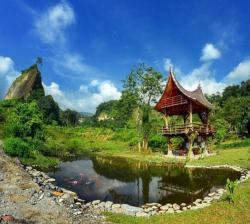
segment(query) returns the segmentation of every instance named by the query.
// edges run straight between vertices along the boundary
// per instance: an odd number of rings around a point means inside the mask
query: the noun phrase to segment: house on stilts
[[[208,122],[208,116],[213,106],[206,98],[203,93],[200,85],[193,91],[188,91],[182,87],[176,79],[173,73],[172,68],[170,68],[169,76],[167,82],[165,89],[160,99],[156,105],[155,109],[163,114],[165,122],[165,125],[160,129],[160,133],[164,136],[166,136],[168,141],[168,155],[173,156],[171,140],[173,137],[180,136],[185,139],[185,145],[184,149],[180,151],[179,155],[184,155],[186,154],[190,157],[197,153],[208,154],[208,137],[213,135],[215,131]],[[174,124],[169,122],[169,118],[174,115],[182,117],[183,123]],[[200,119],[200,122],[194,122],[193,117],[194,113],[198,115]]]

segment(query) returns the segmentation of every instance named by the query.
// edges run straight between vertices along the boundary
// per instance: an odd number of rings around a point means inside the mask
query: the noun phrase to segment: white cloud
[[[66,78],[82,80],[88,80],[95,77],[102,78],[106,75],[95,67],[86,63],[83,56],[69,49],[68,43],[70,39],[67,36],[67,30],[75,21],[75,13],[73,9],[67,1],[62,1],[58,4],[54,5],[43,12],[41,16],[35,19],[34,25],[37,33],[42,41],[47,44],[54,47],[52,53],[51,60],[53,64],[53,69],[57,74]]]
[[[101,81],[97,81],[95,86],[91,85],[94,80],[87,85],[81,85],[78,91],[71,93],[62,91],[57,83],[52,82],[49,86],[43,84],[45,89],[45,93],[54,97],[55,101],[59,103],[60,107],[64,109],[69,108],[78,111],[91,112],[93,113],[98,105],[103,102],[111,100],[115,100],[120,98],[121,94],[115,86],[110,80]]]
[[[250,78],[250,58],[249,60],[245,60],[241,62],[226,76],[226,80],[231,83],[232,82],[240,82],[242,81]]]
[[[223,90],[227,84],[223,81],[217,81],[215,78],[215,74],[212,68],[212,63],[210,62],[204,62],[206,63],[202,63],[199,67],[195,68],[186,74],[182,71],[179,67],[173,66],[174,70],[174,74],[178,77],[177,78],[183,87],[188,90],[191,91],[195,90],[199,84],[200,84],[204,93],[211,94],[224,91]],[[168,59],[168,62],[172,64],[171,59]],[[165,67],[165,62],[164,65]]]
[[[47,95],[51,95],[57,97],[63,97],[64,95],[64,94],[60,89],[59,85],[57,83],[53,82],[50,82],[52,83],[48,86],[46,86],[43,82],[43,85],[45,89],[45,91]]]
[[[65,40],[65,32],[64,34],[65,29],[75,21],[75,15],[73,10],[69,4],[64,1],[50,8],[46,11],[36,20],[35,25],[36,30],[40,37],[43,42],[47,43],[64,42]]]
[[[18,73],[15,69],[13,60],[9,57],[0,56],[0,98],[4,97],[9,87],[16,77],[17,77]]]
[[[200,84],[204,93],[211,94],[219,92],[222,92],[225,87],[226,87],[226,83],[225,83],[221,81],[217,81],[214,77],[215,75],[211,67],[212,63],[204,63],[199,67],[194,69],[186,75],[181,77],[180,81],[183,87],[190,91],[191,91],[197,88],[198,84]]]
[[[220,51],[216,48],[215,48],[213,44],[209,43],[207,43],[202,50],[202,55],[200,59],[202,61],[208,61],[220,58],[221,56],[221,55]]]

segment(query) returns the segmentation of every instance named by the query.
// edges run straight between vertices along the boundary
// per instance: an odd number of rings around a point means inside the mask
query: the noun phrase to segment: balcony
[[[176,96],[165,98],[164,97],[161,107],[161,109],[165,108],[170,107],[186,104],[188,103],[188,102],[187,98],[182,95],[178,95]]]
[[[200,134],[205,134],[207,135],[212,134],[216,131],[208,124],[192,123],[188,123],[190,124],[185,124],[169,125],[168,127],[164,126],[159,131],[161,135],[180,135],[188,133],[190,130],[195,131],[196,131]]]

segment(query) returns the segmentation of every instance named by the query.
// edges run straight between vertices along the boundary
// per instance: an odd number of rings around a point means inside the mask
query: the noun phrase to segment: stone
[[[97,206],[99,209],[104,210],[105,210],[105,207],[106,203],[104,202],[100,202]]]
[[[54,178],[50,178],[48,179],[47,179],[43,182],[48,183],[55,183],[56,180]]]
[[[149,213],[150,212],[154,210],[150,207],[147,208],[145,208],[144,211],[145,212]]]
[[[3,181],[4,179],[4,174],[2,173],[0,173],[0,181]]]
[[[91,201],[93,202],[90,204],[95,205],[96,205],[100,203],[102,201],[98,200],[93,200],[95,201]]]
[[[16,220],[15,219],[12,215],[3,215],[0,217],[0,221],[8,222],[12,222]]]
[[[36,177],[40,176],[41,172],[39,171],[32,171],[31,174],[32,176]]]
[[[168,213],[174,213],[174,209],[173,208],[169,208],[167,212]]]
[[[58,202],[61,203],[63,203],[64,200],[61,198],[59,198]]]
[[[122,206],[119,204],[113,204],[112,207],[112,209],[116,208],[120,208]]]
[[[81,211],[77,211],[72,214],[74,215],[76,215],[74,216],[79,215],[83,213]]]
[[[170,208],[172,208],[174,206],[170,203],[165,204]]]
[[[59,192],[63,192],[63,193],[71,195],[72,197],[76,197],[78,195],[74,192],[63,188],[59,189],[61,188],[58,189]]]
[[[196,199],[195,202],[197,203],[201,203],[203,201],[200,199]]]
[[[123,209],[123,214],[130,215],[134,215],[138,212],[143,212],[143,209],[142,208],[129,205],[125,204],[122,204],[121,207],[122,211]]]
[[[184,207],[186,206],[186,203],[180,203],[182,204],[179,206]]]
[[[78,198],[74,199],[78,202],[82,203],[82,205],[85,201],[85,200]]]
[[[161,206],[160,209],[161,210],[166,211],[170,208],[169,207],[168,205],[163,205],[165,206]]]
[[[208,196],[211,197],[215,195],[215,192],[211,192],[213,193],[209,193]]]
[[[182,210],[185,211],[187,210],[187,207],[182,207]]]
[[[110,211],[113,204],[113,202],[109,201],[108,200],[105,204],[105,210]]]
[[[180,208],[180,206],[179,205],[175,203],[174,205],[173,203],[173,209],[175,210],[179,210]]]
[[[65,203],[70,204],[74,203],[74,197],[73,199],[72,195],[65,193],[61,196],[61,199],[63,199]]]
[[[123,209],[120,207],[113,207],[112,205],[112,212],[115,213],[123,213]]]
[[[146,203],[145,205],[148,207],[153,207],[154,206],[159,207],[163,206],[161,204],[157,203]]]
[[[150,215],[148,213],[144,212],[137,212],[136,215],[136,217],[149,217]]]
[[[64,193],[56,191],[55,191],[51,193],[53,194],[52,195],[56,197],[61,197]]]
[[[43,199],[44,195],[44,193],[43,193],[39,196],[39,200]]]
[[[215,191],[218,193],[224,193],[224,189],[219,189]]]

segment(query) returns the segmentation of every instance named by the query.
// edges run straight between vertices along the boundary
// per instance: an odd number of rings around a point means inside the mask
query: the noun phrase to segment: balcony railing
[[[172,135],[185,134],[189,132],[190,130],[193,131],[197,131],[198,133],[207,134],[211,134],[215,132],[215,130],[208,124],[193,123],[190,123],[186,124],[181,124],[175,125],[163,126],[160,130],[160,134],[165,135]]]
[[[180,105],[187,104],[188,102],[187,98],[186,98],[182,95],[176,95],[178,96],[170,97],[163,99],[163,103],[161,107],[162,108],[170,107]]]

